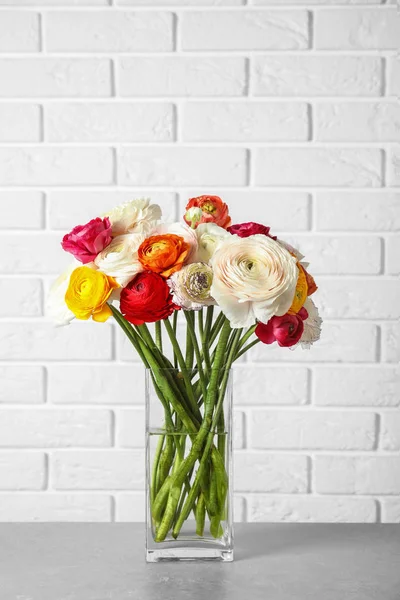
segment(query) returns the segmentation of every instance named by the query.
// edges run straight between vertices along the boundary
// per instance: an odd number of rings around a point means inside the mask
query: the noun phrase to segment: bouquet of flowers
[[[224,431],[223,403],[230,369],[235,361],[259,342],[293,348],[299,345],[307,348],[320,338],[321,321],[317,309],[310,296],[318,289],[299,251],[271,234],[269,227],[253,222],[232,224],[227,205],[218,196],[201,196],[189,200],[182,222],[162,223],[160,206],[145,199],[134,200],[117,207],[84,225],[77,226],[62,239],[62,248],[76,259],[52,287],[49,299],[49,310],[57,324],[66,324],[76,319],[104,322],[112,316],[126,335],[150,372],[155,391],[163,407],[165,419],[155,455],[149,491],[151,516],[155,541],[162,542],[168,535],[177,538],[185,521],[193,511],[197,534],[202,537],[207,517],[209,530],[215,539],[223,535],[222,523],[226,517],[226,500],[229,483],[225,457],[226,449],[223,435],[214,443],[216,433]],[[178,314],[183,315],[186,322],[186,343],[178,343]],[[173,354],[164,351],[167,338]]]

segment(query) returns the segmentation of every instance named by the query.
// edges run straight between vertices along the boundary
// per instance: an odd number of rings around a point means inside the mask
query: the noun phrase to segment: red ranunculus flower
[[[165,319],[171,315],[178,307],[173,303],[169,288],[165,280],[159,274],[152,272],[141,272],[121,291],[120,305],[120,309],[125,318],[130,322],[136,325],[153,322]]]
[[[254,222],[247,222],[239,224],[233,225],[227,228],[227,231],[232,234],[235,234],[243,238],[258,234],[265,235],[275,240],[278,238],[269,234],[271,228]]]
[[[111,224],[108,217],[102,219],[98,217],[83,225],[78,225],[69,233],[65,235],[62,241],[62,248],[66,251],[70,253],[78,260],[84,264],[94,261],[97,256],[105,247],[109,245],[112,239],[111,230]]]
[[[270,319],[267,324],[259,323],[258,324],[255,330],[256,335],[264,344],[270,344],[277,340],[278,345],[284,347],[289,347],[295,345],[300,339],[303,333],[304,329],[303,317],[307,318],[308,314],[304,309],[304,314],[286,314],[282,316],[275,316]]]

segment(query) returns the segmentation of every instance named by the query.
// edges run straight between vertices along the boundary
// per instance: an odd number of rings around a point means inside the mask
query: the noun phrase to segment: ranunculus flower
[[[186,223],[194,229],[201,223],[214,223],[225,229],[231,224],[231,219],[229,215],[227,203],[226,205],[219,196],[212,196],[204,195],[195,198],[191,198],[186,206],[186,212],[184,216]],[[198,210],[191,210],[195,208],[201,210],[201,216]]]
[[[187,265],[172,275],[167,281],[173,295],[173,300],[176,305],[188,310],[199,310],[205,306],[215,304],[215,300],[211,297],[210,288],[212,283],[213,275],[212,269],[205,263],[199,262]]]
[[[114,278],[120,286],[124,287],[135,275],[144,269],[138,259],[138,251],[139,247],[145,239],[145,234],[126,234],[115,237],[112,241],[95,259],[95,263],[100,271]]]
[[[120,305],[120,309],[125,318],[130,322],[136,325],[153,322],[165,319],[171,315],[177,308],[173,302],[172,296],[169,288],[165,280],[158,274],[151,272],[141,272],[121,291]]]
[[[97,217],[85,225],[76,226],[71,232],[65,235],[61,245],[64,250],[71,253],[77,260],[84,264],[94,261],[96,257],[112,240],[111,224],[108,217],[102,218]]]
[[[299,273],[298,280],[297,280],[295,293],[293,301],[288,312],[292,314],[298,313],[304,304],[308,294],[308,286],[306,277],[305,272],[302,266],[298,262]]]
[[[151,235],[156,235],[173,234],[182,237],[189,246],[190,248],[185,262],[194,262],[195,256],[197,252],[198,246],[198,239],[195,231],[191,228],[184,222],[174,222],[172,223],[163,223],[158,225],[151,233]]]
[[[304,271],[307,283],[308,291],[308,296],[309,296],[316,292],[318,288],[313,277],[308,273],[305,267],[301,264],[300,265],[303,270]]]
[[[145,270],[151,271],[159,274],[163,277],[167,278],[173,273],[181,269],[189,253],[190,247],[188,243],[180,236],[173,234],[165,234],[152,236],[144,240],[138,250],[138,257],[139,261]]]
[[[317,308],[311,298],[307,298],[304,305],[303,309],[306,314],[306,317],[304,321],[304,330],[298,344],[304,349],[309,349],[314,343],[320,339],[321,333],[322,320],[320,316]]]
[[[296,259],[281,245],[265,235],[254,235],[247,238],[243,238],[233,235],[223,241],[212,257],[210,263],[214,273],[211,293],[234,328],[248,327],[254,324],[256,320],[266,324],[273,315],[281,316],[287,313],[293,301],[299,272]]]
[[[287,314],[282,316],[275,316],[270,319],[267,324],[261,323],[258,324],[255,330],[255,334],[264,344],[271,344],[277,340],[278,346],[287,347],[295,345],[300,339],[304,330],[304,323],[301,317],[296,314]]]
[[[118,206],[107,213],[111,223],[113,236],[123,235],[129,233],[144,233],[148,235],[156,225],[162,214],[160,206],[156,204],[151,204],[149,199],[142,198],[136,199]]]
[[[203,262],[208,263],[215,251],[222,241],[224,239],[230,237],[230,234],[224,229],[213,223],[203,223],[198,226],[195,231],[197,235],[198,247],[195,257],[195,262]]]
[[[107,302],[113,291],[119,287],[117,282],[112,278],[97,270],[86,267],[79,267],[72,272],[70,279],[68,288],[65,295],[65,301],[67,306],[78,319],[86,320],[92,317],[94,321],[105,322],[112,314]]]
[[[244,238],[254,235],[259,234],[268,236],[275,240],[278,238],[269,234],[271,228],[254,222],[247,222],[239,224],[232,225],[226,229],[230,233],[238,236]]]
[[[74,313],[67,307],[65,300],[65,295],[69,285],[71,273],[80,266],[80,262],[74,261],[54,282],[51,287],[49,293],[46,306],[46,314],[52,319],[56,326],[61,326],[68,325],[75,317]]]

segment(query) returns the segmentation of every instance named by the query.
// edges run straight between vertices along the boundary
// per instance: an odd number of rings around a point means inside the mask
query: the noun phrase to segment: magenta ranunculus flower
[[[271,228],[261,224],[253,222],[246,222],[239,224],[233,225],[227,228],[227,231],[233,235],[237,235],[240,237],[245,238],[256,234],[265,235],[275,240],[278,238],[269,234]]]
[[[103,249],[110,244],[112,239],[111,230],[111,224],[108,217],[102,218],[97,217],[86,224],[74,227],[72,231],[64,236],[61,244],[63,249],[73,255],[76,259],[84,264],[92,262]]]
[[[304,325],[302,317],[297,314],[286,314],[282,316],[275,316],[270,319],[267,324],[259,323],[258,324],[255,330],[256,335],[264,344],[271,344],[277,340],[278,346],[287,347],[295,345],[300,339],[304,330]]]

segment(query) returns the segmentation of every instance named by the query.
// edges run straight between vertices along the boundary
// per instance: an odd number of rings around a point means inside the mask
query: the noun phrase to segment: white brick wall
[[[400,62],[396,52],[400,37],[400,20],[392,0],[7,0],[0,2],[0,521],[130,521],[144,518],[143,415],[144,377],[136,355],[112,324],[76,323],[65,329],[54,329],[44,316],[44,298],[50,282],[68,261],[59,244],[62,233],[134,195],[151,195],[170,220],[180,216],[188,197],[206,192],[220,194],[230,205],[234,221],[253,220],[268,223],[276,233],[301,247],[321,288],[316,298],[326,322],[321,343],[308,352],[256,346],[235,370],[235,507],[237,521],[400,522],[400,128]]]

